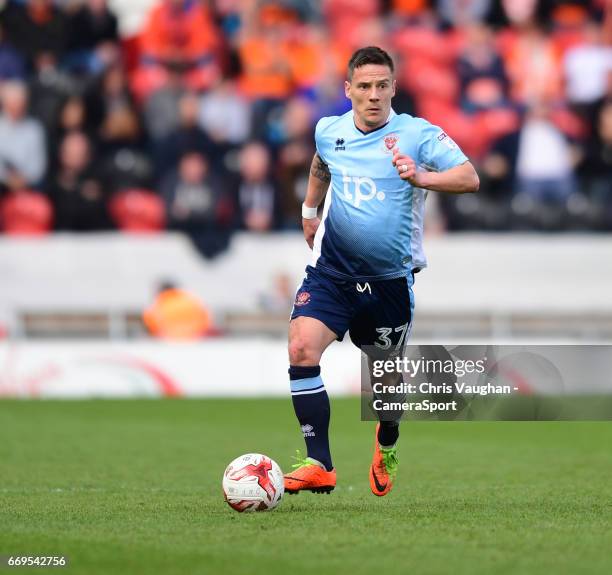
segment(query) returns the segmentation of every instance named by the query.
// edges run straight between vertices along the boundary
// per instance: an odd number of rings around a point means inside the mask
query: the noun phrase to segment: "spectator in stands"
[[[286,40],[286,52],[295,93],[311,96],[314,92],[317,85],[323,78],[324,68],[321,64],[327,58],[335,59],[333,53],[328,45],[326,32],[319,26],[300,23],[290,27]],[[364,33],[363,45],[371,44]]]
[[[529,104],[543,100],[552,101],[562,97],[562,77],[560,57],[550,37],[546,35],[539,19],[537,0],[526,0],[519,2],[512,0],[502,0],[503,10],[513,26],[504,31],[499,38],[502,55],[511,85],[511,96],[521,103]]]
[[[151,164],[143,149],[144,145],[139,115],[128,86],[125,73],[121,65],[113,65],[106,69],[99,81],[93,86],[88,95],[87,101],[92,123],[98,127],[96,137],[105,186],[109,193],[124,188],[149,188],[152,183],[152,171]]]
[[[287,38],[290,27],[294,21],[294,13],[275,3],[271,3],[262,7],[254,16],[252,22],[246,23],[241,32],[239,43],[239,53],[242,71],[239,81],[239,88],[245,96],[251,99],[277,101],[282,100],[291,94],[292,84],[291,70],[288,61]]]
[[[73,132],[82,132],[86,133],[89,139],[95,144],[95,127],[90,124],[88,114],[84,98],[76,93],[66,97],[61,106],[56,117],[53,125],[47,128],[47,142],[59,143],[63,139],[66,134]],[[56,169],[59,156],[57,153],[56,146],[48,146],[48,170],[52,171]]]
[[[75,131],[79,131],[86,132],[91,138],[93,129],[89,121],[87,108],[84,98],[76,94],[68,97],[64,102],[57,118],[57,127],[53,136],[55,141],[59,140],[66,134]]]
[[[577,148],[559,128],[557,111],[544,104],[531,106],[521,124],[515,131],[503,135],[495,140],[480,164],[481,186],[479,217],[491,221],[490,229],[504,229],[511,226],[526,229],[559,229],[567,215],[569,207],[582,209],[586,202],[577,192],[574,166],[579,157]]]
[[[205,336],[212,328],[212,322],[210,314],[200,299],[194,294],[177,286],[174,282],[165,281],[160,284],[155,300],[143,313],[143,322],[150,334],[154,337],[169,340],[194,340]]]
[[[258,10],[250,22],[245,23],[241,31],[238,46],[241,68],[238,84],[241,93],[252,102],[252,137],[271,142],[274,138],[274,122],[284,105],[285,99],[289,97],[294,87],[289,53],[288,38],[295,21],[295,13],[276,3],[265,4]]]
[[[59,146],[58,168],[51,175],[46,188],[54,206],[56,230],[85,231],[91,231],[109,229],[111,225],[107,209],[107,199],[101,182],[95,171],[92,159],[92,144],[84,133],[74,131],[64,136]]]
[[[295,281],[291,278],[290,274],[284,271],[279,271],[272,277],[272,285],[259,294],[259,305],[262,311],[271,314],[286,315],[291,311],[295,298]]]
[[[242,228],[250,231],[263,232],[268,231],[276,227],[278,216],[278,196],[277,187],[270,175],[270,165],[271,161],[269,149],[260,142],[250,142],[242,150],[240,156],[240,181],[238,187],[238,199],[239,221]]]
[[[40,58],[58,64],[65,52],[68,29],[66,16],[61,10],[54,6],[53,0],[27,0],[24,4],[9,2],[2,14],[5,30],[10,41],[26,59],[32,70],[37,67]]]
[[[206,89],[216,81],[220,74],[220,65],[218,57],[219,43],[218,33],[205,3],[192,0],[160,0],[151,12],[142,34],[143,62],[136,83],[137,90],[140,96],[144,96],[167,83],[167,66],[178,67],[183,71],[186,84],[190,89]]]
[[[481,175],[481,191],[486,195],[502,200],[511,198],[514,193],[516,175],[515,171],[518,152],[520,133],[517,128],[517,130],[501,137],[495,140],[480,163],[479,175]]]
[[[36,187],[44,177],[47,161],[46,143],[43,127],[37,120],[27,115],[28,95],[26,86],[18,82],[5,82],[0,89],[0,99],[2,106],[2,113],[0,117],[0,184],[6,189],[16,190],[27,187]]]
[[[545,0],[495,0],[492,4],[491,10],[486,21],[496,28],[511,28],[522,27],[528,23],[537,23],[543,25],[549,23],[551,7],[555,3]]]
[[[107,0],[87,0],[71,14],[68,23],[69,27],[68,46],[69,53],[66,62],[67,66],[75,72],[92,73],[96,74],[112,63],[116,63],[120,55],[119,49],[118,22],[117,18],[108,6]]]
[[[162,140],[153,142],[154,160],[157,177],[162,178],[177,166],[181,157],[188,151],[197,151],[207,158],[221,170],[220,159],[220,149],[214,145],[206,133],[198,124],[200,105],[199,97],[193,93],[185,93],[178,102],[178,126]]]
[[[159,187],[161,195],[166,205],[168,228],[187,233],[201,253],[207,257],[212,257],[226,248],[229,242],[233,212],[231,201],[226,192],[226,184],[222,175],[212,167],[207,157],[197,150],[184,152],[179,161],[178,167],[165,176]]]
[[[605,95],[608,75],[612,73],[612,46],[605,43],[603,30],[594,21],[587,21],[583,28],[584,43],[578,44],[566,52],[563,62],[566,81],[566,92],[568,100],[573,106],[587,118],[590,118],[593,105]]]
[[[457,134],[458,140],[469,152],[471,157],[477,161],[483,157],[490,148],[492,142],[505,135],[516,131],[519,119],[516,107],[508,98],[508,82],[505,72],[503,62],[497,51],[491,29],[482,24],[475,23],[462,30],[462,45],[457,62],[457,68],[460,92],[460,110],[457,110],[456,120],[463,121],[465,125],[455,125],[452,121],[445,123],[450,131]]]
[[[532,106],[528,112],[524,123],[520,131],[516,164],[517,187],[520,192],[538,201],[562,202],[574,191],[574,176],[572,151],[566,137],[551,120],[550,114],[551,110],[544,102]]]
[[[104,152],[111,152],[124,147],[139,147],[141,142],[141,131],[140,120],[128,86],[124,70],[120,65],[114,65],[107,69],[103,75],[100,89],[95,88],[91,95],[90,103],[95,120],[100,127],[98,135],[103,147]]]
[[[251,105],[237,89],[235,82],[229,79],[225,79],[203,95],[200,103],[199,118],[199,123],[216,145],[223,147],[230,147],[237,146],[243,143],[250,137],[251,117]]]
[[[503,62],[495,47],[493,35],[491,29],[482,24],[475,24],[465,28],[465,43],[461,50],[457,63],[457,68],[460,84],[462,104],[465,109],[470,110],[500,105],[505,103],[508,84]],[[486,93],[486,101],[478,97],[482,92]],[[479,88],[484,85],[484,89]]]
[[[231,43],[235,38],[242,25],[244,12],[249,10],[251,3],[247,3],[242,0],[216,0],[211,4],[214,11],[214,18],[219,23],[220,31],[225,38]]]
[[[441,19],[444,23],[453,27],[466,27],[478,22],[483,22],[490,12],[493,2],[492,0],[471,0],[458,2],[455,0],[437,0],[436,4],[439,15]]]
[[[612,71],[609,71],[605,83],[605,91],[602,97],[592,104],[588,106],[588,112],[586,115],[588,125],[590,129],[588,141],[593,142],[596,138],[596,130],[595,128],[599,120],[601,111],[604,107],[612,102]],[[612,29],[612,8],[610,11],[611,16],[610,20]]]
[[[144,102],[142,109],[146,132],[153,146],[166,138],[177,129],[180,123],[179,106],[180,100],[186,93],[180,70],[168,66],[166,84],[150,94]]]
[[[602,206],[612,215],[612,100],[601,108],[596,124],[595,137],[588,142],[580,168],[580,172],[586,185],[586,189],[589,196]]]
[[[276,163],[278,167],[279,193],[280,210],[282,214],[282,226],[290,228],[301,227],[301,205],[304,200],[314,151],[314,125],[313,106],[306,100],[302,98],[293,98],[288,102],[283,114],[282,123],[282,142],[278,150]]]
[[[325,58],[320,64],[322,71],[322,75],[320,80],[315,88],[313,101],[315,106],[314,116],[318,118],[325,116],[337,115],[341,115],[347,112],[351,109],[351,101],[346,97],[344,89],[344,71],[339,70],[337,65],[333,58]],[[404,107],[397,107],[397,91],[393,106],[399,111],[410,113],[410,110],[405,110]]]
[[[10,43],[6,41],[6,35],[4,30],[2,21],[0,19],[0,82],[8,80],[25,80],[26,73],[25,62],[20,52],[15,49]]]
[[[57,117],[66,98],[79,91],[79,83],[64,70],[60,68],[59,64],[53,55],[47,54],[41,54],[37,59],[34,65],[34,69],[29,78],[30,102],[30,113],[44,124],[47,135],[51,134],[56,125]]]

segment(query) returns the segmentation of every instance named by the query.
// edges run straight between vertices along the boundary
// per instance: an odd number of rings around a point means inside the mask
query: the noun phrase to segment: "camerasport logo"
[[[302,291],[304,292],[300,292],[296,295],[295,302],[295,306],[303,306],[309,303],[310,301],[310,296],[309,292]]]
[[[382,137],[382,150],[387,154],[392,154],[394,149],[399,142],[399,138],[398,134],[394,133],[390,133]]]

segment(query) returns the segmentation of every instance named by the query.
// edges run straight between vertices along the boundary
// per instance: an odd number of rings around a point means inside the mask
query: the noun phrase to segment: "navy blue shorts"
[[[408,338],[412,321],[414,302],[412,287],[414,279],[413,275],[396,279],[362,282],[337,279],[311,266],[307,266],[305,279],[296,294],[291,319],[299,317],[311,317],[319,320],[337,335],[338,340],[342,340],[347,330],[353,343],[357,346],[375,346],[382,350],[389,350],[400,347]]]

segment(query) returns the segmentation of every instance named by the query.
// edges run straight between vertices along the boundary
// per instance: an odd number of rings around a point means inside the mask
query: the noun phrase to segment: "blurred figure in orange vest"
[[[132,87],[141,102],[153,93],[169,83],[173,74],[178,74],[186,88],[197,91],[210,89],[221,76],[220,48],[221,38],[213,17],[207,3],[196,0],[158,0],[151,9],[141,34],[141,44],[142,56],[140,66],[132,78]]]
[[[172,282],[163,282],[160,286],[158,293],[153,304],[146,309],[143,314],[143,321],[150,334],[155,337],[172,340],[192,340],[200,338],[208,334],[211,329],[212,323],[209,312],[197,297],[185,290],[179,288]]]

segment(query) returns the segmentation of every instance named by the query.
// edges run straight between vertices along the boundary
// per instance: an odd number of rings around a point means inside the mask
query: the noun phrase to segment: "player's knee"
[[[317,365],[320,359],[320,352],[302,336],[296,335],[290,339],[288,347],[290,365],[300,366],[307,365]]]

